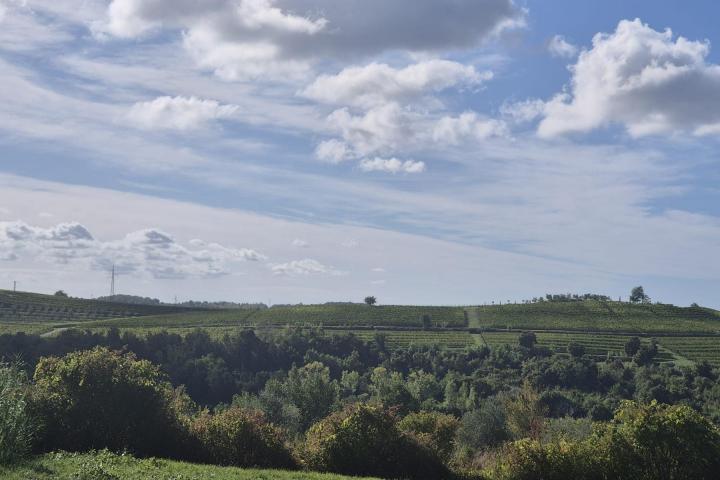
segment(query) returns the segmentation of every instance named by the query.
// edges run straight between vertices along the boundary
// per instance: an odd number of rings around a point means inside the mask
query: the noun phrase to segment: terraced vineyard
[[[182,327],[209,327],[237,325],[254,326],[284,326],[288,325],[309,326],[344,326],[349,328],[363,326],[414,327],[423,327],[423,315],[429,315],[433,325],[437,327],[466,327],[466,322],[463,308],[455,307],[382,306],[372,306],[353,304],[345,305],[315,305],[284,307],[276,307],[260,310],[219,310],[156,316],[133,319],[126,318],[95,323],[88,325],[93,327],[114,326],[119,328]]]
[[[660,343],[659,360],[683,363],[705,360],[720,366],[720,316],[717,311],[698,307],[685,308],[668,305],[638,305],[590,300],[579,302],[549,302],[530,304],[469,307],[397,306],[369,306],[362,304],[335,304],[273,307],[268,309],[197,310],[171,306],[128,305],[34,294],[0,291],[0,334],[20,332],[53,335],[63,328],[72,327],[104,332],[112,326],[141,335],[165,331],[184,335],[200,327],[217,339],[243,328],[274,329],[290,326],[311,327],[324,327],[328,334],[351,332],[364,339],[372,339],[378,333],[382,333],[388,346],[398,348],[414,345],[440,345],[454,350],[487,343],[491,347],[506,344],[517,344],[520,331],[535,331],[540,345],[564,352],[571,341],[583,345],[587,353],[601,359],[608,355],[624,356],[624,346],[630,336],[640,335],[645,343],[654,335]],[[423,316],[430,317],[430,325],[423,325]]]
[[[185,312],[188,308],[169,306],[125,304],[109,302],[102,302],[93,300],[69,298],[58,296],[0,290],[0,323],[22,323],[35,324],[65,322],[75,323],[110,318],[117,318]]]
[[[720,333],[720,316],[717,311],[698,307],[681,307],[651,304],[646,305],[589,300],[580,302],[545,302],[530,304],[514,304],[472,307],[471,326],[483,328],[533,330],[562,330],[604,332],[653,333],[657,332]]]
[[[411,345],[426,346],[437,345],[454,350],[467,348],[476,344],[472,335],[467,332],[433,332],[415,331],[405,332],[382,330],[343,330],[342,333],[352,332],[355,336],[367,341],[371,341],[379,334],[385,338],[385,344],[391,348],[404,348]]]
[[[706,361],[714,365],[720,366],[720,337],[666,337],[658,340],[662,346],[680,355],[693,362]]]

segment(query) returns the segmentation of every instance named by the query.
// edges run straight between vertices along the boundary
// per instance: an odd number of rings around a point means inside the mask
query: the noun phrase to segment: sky
[[[715,1],[444,0],[0,0],[0,287],[48,293],[61,289],[74,296],[93,297],[109,294],[111,268],[116,266],[116,292],[162,299],[281,303],[357,301],[374,294],[380,303],[466,305],[518,301],[550,293],[595,293],[627,298],[632,286],[641,285],[654,301],[720,307],[720,30],[716,29],[720,5]]]

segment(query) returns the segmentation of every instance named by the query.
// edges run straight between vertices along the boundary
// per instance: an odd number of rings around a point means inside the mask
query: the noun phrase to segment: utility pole
[[[13,292],[16,292],[16,287],[17,281],[13,281]]]
[[[112,267],[111,276],[111,282],[110,295],[113,296],[115,295],[115,266],[113,263]]]

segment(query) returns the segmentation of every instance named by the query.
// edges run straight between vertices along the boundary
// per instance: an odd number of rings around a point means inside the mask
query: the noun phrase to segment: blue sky
[[[642,284],[655,301],[720,306],[720,197],[719,193],[720,77],[716,2],[454,0],[450,2],[410,0],[217,0],[209,1],[133,0],[0,0],[0,285],[47,292],[62,288],[75,296],[105,295],[110,265],[118,266],[120,292],[163,298],[306,303],[358,299],[373,293],[384,303],[476,304],[529,298],[547,293],[592,292],[625,297],[633,285]]]

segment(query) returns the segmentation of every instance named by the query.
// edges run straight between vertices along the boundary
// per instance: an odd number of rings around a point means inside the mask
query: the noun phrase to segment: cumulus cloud
[[[120,240],[102,241],[94,238],[88,229],[79,223],[62,223],[49,228],[36,227],[19,222],[0,222],[0,259],[8,261],[23,259],[59,264],[80,263],[90,269],[105,270],[114,265],[120,273],[159,278],[177,278],[215,276],[228,273],[227,267],[231,262],[264,260],[264,256],[254,250],[243,248],[239,249],[229,248],[216,243],[209,243],[199,240],[193,240],[185,247],[168,234],[156,229],[148,229],[132,232]]]
[[[545,107],[545,102],[538,99],[528,99],[523,101],[513,102],[506,102],[501,105],[500,110],[501,115],[509,119],[515,123],[525,123],[536,119],[543,114]]]
[[[319,160],[336,164],[341,162],[349,158],[351,158],[352,154],[347,144],[344,142],[337,139],[332,139],[320,142],[315,151],[315,155]]]
[[[438,92],[451,87],[462,86],[472,87],[492,78],[492,72],[479,72],[472,66],[451,61],[434,59],[410,65],[403,68],[394,68],[386,64],[374,63],[364,66],[346,68],[336,75],[322,75],[300,93],[304,96],[324,103],[348,105],[368,108],[384,104],[390,101],[405,101],[432,92]]]
[[[309,246],[309,244],[307,241],[300,239],[294,239],[292,242],[292,246],[299,248],[305,248]]]
[[[507,125],[501,120],[481,117],[476,112],[465,112],[456,117],[447,116],[440,119],[433,131],[433,139],[437,142],[452,145],[456,145],[468,139],[479,140],[484,140],[493,137],[500,137],[508,135]]]
[[[94,31],[124,38],[133,38],[150,34],[161,29],[171,29],[183,32],[186,47],[200,64],[226,78],[241,78],[269,74],[285,75],[301,72],[317,59],[332,58],[346,60],[399,50],[415,52],[474,47],[490,35],[523,24],[525,12],[514,5],[513,0],[457,0],[450,5],[432,0],[348,0],[341,2],[334,0],[214,0],[202,2],[167,0],[112,0],[105,21],[95,27]]]
[[[562,35],[556,35],[548,42],[548,50],[553,56],[567,58],[571,58],[576,56],[579,50],[578,47],[566,41]]]
[[[205,100],[194,97],[175,97],[163,96],[147,102],[139,102],[133,105],[127,115],[129,120],[138,127],[148,129],[190,130],[200,128],[215,120],[232,117],[237,111],[238,107],[234,105],[222,105],[213,100]]]
[[[547,103],[538,131],[540,136],[550,137],[570,132],[583,132],[612,124],[622,125],[634,137],[654,134],[687,132],[698,135],[717,134],[720,127],[720,66],[705,62],[710,47],[708,42],[694,41],[681,37],[674,38],[671,30],[657,31],[637,19],[633,21],[621,20],[613,33],[598,33],[593,39],[592,48],[581,53],[576,64],[571,67],[572,79],[569,91],[559,94]]]
[[[316,260],[307,258],[305,259],[295,260],[285,263],[271,265],[272,272],[277,275],[285,275],[292,276],[317,274],[324,275],[339,275],[343,273],[331,267],[325,265]]]
[[[424,162],[420,161],[407,160],[403,161],[395,158],[386,159],[377,157],[372,159],[362,159],[358,167],[365,172],[373,172],[377,171],[395,174],[400,172],[407,173],[421,173],[425,171],[425,166]]]

